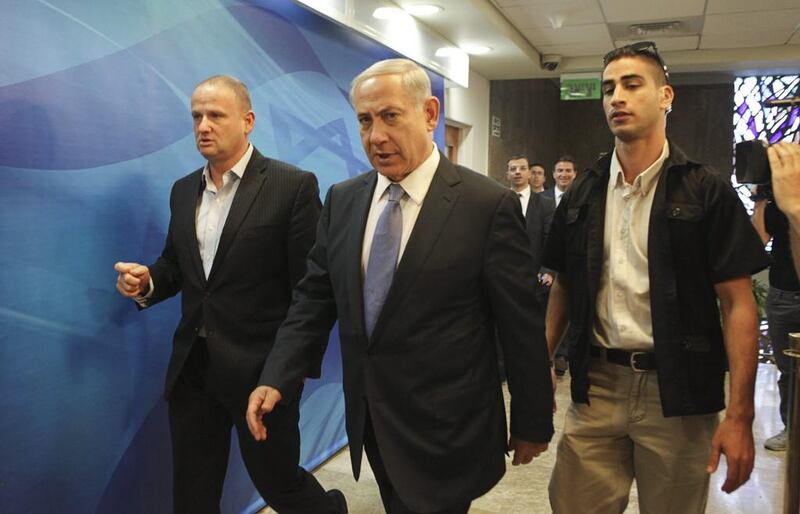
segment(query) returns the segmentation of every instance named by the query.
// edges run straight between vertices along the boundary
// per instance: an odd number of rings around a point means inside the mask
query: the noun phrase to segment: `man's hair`
[[[425,70],[413,61],[406,59],[388,59],[373,64],[354,78],[351,84],[349,95],[351,104],[354,104],[355,93],[362,83],[369,79],[383,75],[399,75],[406,93],[421,107],[426,98],[432,96],[431,82]]]
[[[561,155],[556,161],[554,165],[554,169],[559,162],[568,162],[572,164],[573,165],[573,169],[577,171],[577,165],[575,159],[570,155]]]
[[[510,157],[507,161],[507,166],[510,161],[524,159],[530,168],[530,162],[527,156],[523,154],[518,154],[520,155],[515,155]]]
[[[539,162],[534,162],[529,165],[529,168],[533,169],[532,168],[537,166],[543,169],[544,170],[546,170],[546,167],[542,164]]]
[[[658,87],[663,86],[668,84],[668,75],[665,69],[666,66],[663,60],[654,47],[652,51],[646,51],[635,48],[635,45],[627,45],[614,50],[608,53],[604,59],[604,70],[610,63],[622,58],[638,58],[650,64],[655,71],[653,76]]]
[[[226,87],[233,91],[239,102],[244,112],[252,110],[252,104],[247,86],[243,82],[236,78],[228,75],[215,75],[204,80],[197,85],[195,89],[207,85],[218,87]]]

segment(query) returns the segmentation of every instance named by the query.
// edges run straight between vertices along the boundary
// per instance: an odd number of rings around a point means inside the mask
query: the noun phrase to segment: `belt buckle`
[[[630,356],[629,365],[633,372],[638,373],[645,373],[649,370],[637,368],[635,359],[637,355],[646,355],[648,352],[631,352]]]

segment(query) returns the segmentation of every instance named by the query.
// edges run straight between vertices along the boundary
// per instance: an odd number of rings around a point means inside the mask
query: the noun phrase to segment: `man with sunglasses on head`
[[[766,267],[767,260],[760,241],[730,183],[707,166],[692,159],[666,138],[666,118],[674,97],[665,65],[651,42],[625,46],[605,55],[602,82],[603,106],[609,128],[615,137],[615,149],[578,177],[557,208],[543,263],[560,273],[551,291],[547,316],[547,341],[552,356],[566,331],[565,342],[577,345],[570,357],[572,397],[549,488],[554,513],[622,513],[627,505],[632,481],[636,479],[642,513],[700,513],[706,509],[710,473],[716,470],[722,453],[727,459],[727,474],[722,490],[729,494],[748,480],[755,459],[752,429],[757,347],[757,318],[750,275]],[[730,369],[729,405],[721,422],[717,413],[724,408],[725,369]]]

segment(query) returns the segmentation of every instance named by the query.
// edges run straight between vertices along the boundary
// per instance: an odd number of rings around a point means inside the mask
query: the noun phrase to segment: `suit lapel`
[[[235,195],[223,229],[208,280],[211,281],[223,261],[227,252],[230,247],[239,228],[250,209],[268,174],[268,159],[264,158],[254,147],[252,155]]]
[[[457,189],[453,187],[461,181],[454,165],[442,155],[432,181],[394,277],[381,313],[377,319],[370,344],[378,339],[392,313],[397,312],[399,305],[406,296],[416,277],[446,224],[459,196]]]
[[[533,192],[532,189],[529,189],[530,193],[527,208],[524,217],[525,219],[526,227],[529,227],[531,224],[530,220],[537,216],[536,210],[534,206],[536,200],[534,197],[537,193]]]
[[[354,215],[354,223],[349,223],[347,241],[348,254],[346,262],[348,267],[347,272],[347,279],[350,303],[353,307],[353,311],[356,317],[355,324],[366,339],[366,330],[364,318],[362,265],[362,255],[364,234],[372,198],[377,181],[377,173],[373,171],[363,176],[363,182],[360,188],[354,192],[354,197],[351,211]]]
[[[196,218],[197,208],[203,186],[203,168],[195,172],[188,188],[187,187],[175,204],[180,206],[180,211],[178,215],[179,222],[174,229],[176,232],[172,237],[186,237],[188,240],[188,246],[194,268],[197,275],[203,284],[207,281],[204,272],[197,238],[196,223]]]

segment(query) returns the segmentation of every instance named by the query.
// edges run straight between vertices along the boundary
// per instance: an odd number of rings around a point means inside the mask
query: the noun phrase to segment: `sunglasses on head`
[[[607,53],[603,58],[603,66],[605,67],[612,61],[621,56],[636,54],[645,56],[655,60],[662,68],[667,79],[669,78],[668,68],[658,52],[655,42],[651,41],[642,41],[617,48]]]

